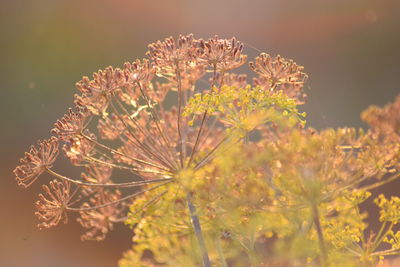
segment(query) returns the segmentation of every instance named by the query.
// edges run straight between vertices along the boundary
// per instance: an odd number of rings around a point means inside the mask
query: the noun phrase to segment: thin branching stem
[[[152,157],[156,158],[156,159],[164,165],[171,169],[174,169],[172,163],[167,160],[163,157],[159,157],[163,155],[162,154],[153,152],[154,149],[151,148],[147,145],[139,140],[137,136],[133,133],[129,126],[119,113],[114,104],[110,100],[110,104],[119,119],[123,124],[128,131],[130,135],[139,146],[139,148],[151,158]]]
[[[198,133],[196,137],[195,143],[191,152],[190,157],[188,164],[189,167],[191,164],[197,149],[200,139],[203,127],[207,117],[208,110],[206,110],[203,115]]]
[[[383,255],[381,256],[397,255],[399,253],[400,249],[400,248],[393,248],[391,249],[380,251],[375,252],[370,255],[373,256],[378,256]]]
[[[168,178],[156,179],[144,181],[138,181],[122,183],[108,183],[104,184],[100,183],[89,183],[78,180],[72,179],[68,177],[62,175],[52,170],[47,168],[46,171],[47,172],[51,175],[62,180],[64,180],[72,183],[78,185],[92,187],[104,187],[102,188],[109,187],[119,188],[126,187],[137,187],[146,185],[154,183],[164,182],[173,180],[173,178]]]
[[[70,211],[78,211],[76,212],[85,211],[94,210],[110,206],[115,205],[119,203],[121,203],[129,199],[136,197],[145,193],[156,189],[167,184],[173,182],[171,181],[167,181],[163,183],[147,189],[131,194],[117,200],[113,201],[100,205],[90,207],[80,208],[67,207],[66,209]]]
[[[202,257],[203,265],[203,267],[211,267],[211,263],[209,259],[208,252],[205,243],[199,219],[196,211],[196,207],[194,205],[192,201],[192,197],[191,193],[187,193],[187,200],[188,208],[190,213],[192,225],[197,239]]]
[[[222,144],[228,140],[228,137],[226,136],[216,144],[201,160],[195,165],[194,169],[196,170],[198,169],[208,162],[209,158],[214,154],[217,149],[219,149]]]
[[[389,232],[391,231],[394,225],[394,224],[392,221],[390,224],[388,228],[388,229],[385,230],[387,223],[387,221],[385,221],[382,225],[382,226],[379,232],[374,241],[372,251],[373,251],[379,247],[379,246],[382,242],[388,233]]]
[[[113,110],[122,124],[124,125],[127,130],[129,134],[128,137],[130,136],[132,138],[129,138],[135,146],[144,152],[149,158],[153,157],[155,158],[164,165],[164,164],[168,166],[163,160],[152,152],[150,147],[139,139],[132,131],[130,127],[121,115],[115,106],[110,99],[110,104]]]
[[[372,184],[367,186],[361,187],[363,188],[361,189],[366,191],[374,189],[380,187],[397,179],[400,177],[400,172],[399,172],[382,181],[375,183]]]
[[[147,169],[143,168],[144,169],[124,166],[119,165],[109,162],[104,161],[93,157],[84,157],[84,160],[88,162],[92,162],[97,163],[101,165],[115,168],[124,170],[128,170],[132,172],[139,173],[150,173],[160,175],[168,175],[169,172],[164,172],[156,170],[151,169]]]
[[[365,241],[364,230],[363,228],[360,236],[361,244],[363,246],[364,246],[366,242]],[[358,218],[361,218],[361,214],[360,210],[359,205],[355,205],[354,207]],[[357,242],[356,244],[358,245]]]
[[[162,129],[161,130],[160,119],[157,109],[153,108],[153,107],[148,96],[146,95],[142,85],[139,81],[137,84],[142,95],[145,100],[147,105],[150,109],[150,113],[153,119],[154,122],[155,120],[156,127],[160,135],[164,142],[167,147],[166,148],[167,153],[169,153],[171,157],[175,156],[171,154],[171,150],[169,148],[171,147],[170,138],[168,135],[168,132]],[[163,146],[164,148],[165,150],[165,146]]]
[[[221,266],[224,267],[228,267],[228,265],[225,258],[222,247],[220,238],[219,235],[216,239],[216,245],[218,253],[220,260]]]
[[[178,97],[178,111],[177,128],[179,141],[178,139],[179,155],[179,157],[181,165],[182,168],[183,166],[183,144],[181,126],[181,115],[183,103],[182,98],[182,84],[180,70],[179,65],[179,61],[178,59],[175,63],[176,67],[176,77],[177,81]]]
[[[218,151],[225,142],[229,140],[230,136],[228,135],[226,135],[222,140],[217,143],[206,155],[195,165],[194,169],[196,170],[200,168],[212,160],[216,155],[216,151]],[[237,140],[231,143],[233,147],[240,139]],[[229,147],[222,151],[220,151],[220,154],[222,154],[227,150],[231,147]]]
[[[139,209],[134,212],[135,213],[130,214],[130,217],[132,217],[136,215],[140,212],[154,204],[164,195],[169,191],[166,190],[158,194],[152,198],[144,205]]]
[[[169,150],[164,146],[167,144],[162,144],[162,143],[159,138],[155,138],[153,137],[158,135],[151,132],[145,127],[141,127],[140,123],[133,117],[123,105],[116,97],[115,99],[116,102],[120,108],[135,126],[137,130],[139,130],[142,135],[147,137],[149,141],[150,145],[151,145],[158,148],[163,150],[163,152],[168,154]],[[151,111],[153,107],[150,107],[150,103],[146,106],[148,106]],[[156,120],[154,119],[153,119],[153,115],[151,115],[153,120],[154,121]]]
[[[168,136],[168,132],[162,130],[161,128],[160,121],[160,117],[158,113],[157,109],[153,108],[153,106],[148,96],[149,95],[146,95],[143,87],[141,83],[139,81],[137,84],[142,95],[145,100],[147,105],[150,109],[151,115],[153,119],[156,123],[157,128],[161,136],[168,147],[170,147],[171,146],[170,141],[170,137]]]
[[[126,158],[136,162],[142,164],[157,168],[165,171],[169,171],[169,170],[162,166],[158,165],[154,163],[143,160],[124,154],[101,143],[100,143],[97,141],[82,133],[81,132],[81,136],[98,146],[108,151],[112,154],[118,155]]]
[[[321,255],[320,254],[321,265],[323,266],[327,266],[327,262],[328,258],[327,257],[327,253],[325,241],[322,228],[320,221],[320,217],[317,205],[314,203],[313,202],[312,207],[313,221],[317,232],[319,244],[320,251]]]
[[[206,109],[202,117],[201,122],[196,138],[194,146],[191,152],[190,158],[188,164],[189,167],[191,163],[196,152],[197,148],[199,144],[200,138],[204,128],[204,123],[206,122],[208,113],[208,109]],[[211,93],[213,92],[214,84],[215,86],[216,76],[216,64],[214,64],[213,69],[213,77],[211,87]],[[210,101],[210,99],[207,104],[208,107]]]

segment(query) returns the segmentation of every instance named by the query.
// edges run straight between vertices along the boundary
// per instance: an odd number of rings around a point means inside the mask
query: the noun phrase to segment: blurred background
[[[246,44],[246,51],[251,59],[261,51],[294,59],[299,64],[304,66],[309,76],[309,101],[302,109],[307,112],[309,125],[318,128],[347,126],[364,127],[359,117],[360,112],[371,104],[383,105],[394,98],[400,91],[400,0],[317,0],[294,1],[290,0],[167,0],[84,0],[0,0],[0,212],[0,266],[64,267],[71,266],[116,266],[118,260],[131,243],[131,231],[122,225],[112,232],[104,242],[81,242],[79,238],[83,231],[73,217],[69,224],[44,231],[36,230],[37,219],[34,215],[34,202],[40,189],[39,182],[26,190],[18,189],[12,171],[25,151],[40,138],[48,138],[53,124],[73,104],[74,84],[83,76],[111,65],[120,67],[126,61],[143,58],[149,43],[173,35],[194,33],[197,38],[209,38],[216,34],[225,38],[235,37]],[[397,193],[400,183],[388,187],[392,194]]]

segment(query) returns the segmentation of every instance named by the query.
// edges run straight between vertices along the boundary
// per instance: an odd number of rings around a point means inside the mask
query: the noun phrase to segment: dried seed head
[[[57,225],[62,219],[65,224],[68,220],[66,211],[69,206],[73,204],[71,200],[73,196],[71,193],[71,184],[65,181],[61,182],[56,180],[50,181],[50,187],[43,185],[43,189],[46,195],[39,194],[39,200],[35,203],[37,210],[35,214],[41,222],[38,226],[41,229],[45,228],[49,228]]]
[[[99,241],[104,240],[106,235],[113,227],[113,223],[123,216],[123,205],[120,204],[116,205],[108,206],[92,210],[84,210],[79,213],[81,217],[77,219],[84,228],[89,229],[86,233],[81,236],[81,240],[94,240]],[[116,201],[121,198],[121,194],[118,190],[114,193],[105,191],[90,199],[91,206],[89,203],[84,203],[80,208],[85,209],[95,206],[100,206],[104,204]]]
[[[140,82],[141,83],[147,85],[153,78],[155,73],[155,69],[153,65],[154,64],[151,64],[149,60],[145,59],[142,60],[144,61],[137,60],[134,62],[130,63],[128,62],[124,64],[124,73],[126,80],[134,85]]]
[[[148,60],[144,59],[143,61],[137,60],[131,63],[127,61],[124,65],[123,71],[124,79],[127,81],[122,90],[117,91],[117,95],[121,101],[129,105],[135,105],[141,95],[141,88],[151,86],[151,81],[155,74],[155,68],[153,64]]]
[[[388,104],[382,108],[375,106],[370,107],[361,114],[361,119],[368,123],[374,133],[377,133],[380,137],[395,140],[400,140],[400,96],[398,96],[394,102]]]
[[[97,163],[93,163],[86,167],[86,172],[81,173],[82,180],[88,183],[93,184],[99,184],[104,185],[110,183],[113,170],[111,161],[100,157],[100,161],[105,163],[103,164]],[[83,195],[90,195],[99,194],[103,193],[104,189],[103,187],[89,186],[83,186],[82,191]],[[110,163],[110,165],[106,164]]]
[[[88,116],[90,115],[86,109],[79,109],[76,113],[70,108],[66,114],[54,124],[55,129],[54,127],[51,132],[58,136],[58,138],[65,141],[69,139],[73,138],[78,135],[84,130]]]
[[[297,100],[298,104],[303,104],[306,97],[306,95],[302,89],[307,78],[307,74],[303,72],[304,67],[297,65],[294,61],[283,58],[280,55],[273,57],[263,52],[260,56],[256,57],[254,62],[249,63],[250,68],[255,72],[259,74],[259,77],[254,79],[254,83],[256,86],[260,86],[268,90],[281,90],[288,96]]]
[[[94,150],[95,144],[87,139],[83,137],[79,137],[77,136],[75,137],[70,139],[64,144],[63,148],[62,148],[66,157],[70,159],[71,163],[74,165],[78,165],[87,158],[91,156],[94,152]],[[93,140],[96,140],[96,136],[94,134],[90,133],[85,135],[88,136]]]
[[[109,182],[112,174],[112,167],[104,165],[97,164],[93,164],[87,167],[86,168],[86,173],[82,173],[81,175],[83,179],[90,183],[92,183],[105,184]],[[103,159],[100,159],[105,162],[107,162]]]
[[[177,62],[193,59],[196,49],[196,44],[197,40],[194,39],[193,34],[190,34],[186,36],[180,35],[176,43],[173,37],[166,38],[164,41],[158,41],[154,43],[148,45],[149,50],[146,54],[149,58],[153,60],[158,67],[162,67],[168,65],[173,65]]]
[[[201,63],[202,61],[209,66],[216,68],[216,71],[224,72],[233,69],[238,68],[246,62],[247,56],[242,54],[243,48],[243,43],[237,41],[234,37],[231,39],[220,39],[217,35],[213,38],[209,39],[206,41],[200,39],[199,46],[201,52],[199,58]]]
[[[51,168],[59,153],[58,145],[58,141],[54,136],[51,139],[38,142],[38,147],[31,146],[30,151],[25,153],[25,157],[20,160],[22,164],[15,169],[14,172],[17,180],[17,184],[22,187],[25,188],[31,185],[47,168]]]
[[[198,40],[194,39],[192,34],[186,36],[180,35],[176,42],[172,37],[149,45],[149,50],[146,55],[155,62],[158,76],[167,77],[172,83],[171,89],[177,90],[177,83],[181,83],[180,87],[183,90],[194,90],[193,86],[197,80],[201,78],[205,73],[205,65],[199,61],[199,55]],[[180,75],[177,75],[178,71]]]
[[[97,127],[98,129],[99,134],[102,139],[114,140],[120,137],[125,130],[125,128],[123,124],[114,113],[109,116],[104,116],[103,119],[99,119]]]
[[[219,86],[225,85],[239,88],[243,88],[247,86],[247,75],[245,74],[225,73],[222,78],[221,74],[218,74],[217,76],[217,80],[221,81],[221,85]]]
[[[109,104],[108,96],[116,91],[126,84],[126,80],[122,70],[118,69],[119,68],[115,69],[110,66],[104,70],[100,70],[96,73],[93,74],[93,80],[91,80],[87,77],[83,77],[82,80],[75,84],[77,88],[83,95],[75,95],[75,102],[79,107],[86,108],[94,114],[101,114],[105,111]]]

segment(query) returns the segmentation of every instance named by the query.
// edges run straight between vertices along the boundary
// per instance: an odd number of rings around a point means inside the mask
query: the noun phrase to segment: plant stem
[[[316,229],[318,237],[321,255],[320,260],[321,258],[321,266],[327,266],[327,254],[324,237],[323,236],[322,228],[320,222],[318,209],[315,203],[312,206],[313,219]]]
[[[196,208],[192,202],[192,197],[191,193],[187,193],[187,202],[191,218],[192,225],[197,239],[202,257],[203,263],[203,267],[211,267],[211,264],[209,258],[208,253],[203,236],[199,219],[197,215],[196,214]]]
[[[178,97],[178,114],[177,125],[179,140],[178,144],[179,146],[179,155],[181,166],[182,168],[183,166],[183,157],[184,159],[183,150],[183,144],[181,128],[181,111],[183,103],[182,102],[182,86],[180,70],[179,65],[179,61],[177,61],[175,62],[176,66],[176,77],[177,81]]]
[[[221,244],[220,238],[219,235],[216,239],[216,245],[218,252],[221,264],[222,267],[228,267],[226,260],[224,256],[223,251]]]

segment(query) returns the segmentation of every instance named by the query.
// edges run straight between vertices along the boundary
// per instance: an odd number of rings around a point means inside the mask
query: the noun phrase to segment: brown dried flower
[[[70,108],[66,114],[54,124],[54,128],[51,132],[58,136],[58,138],[65,141],[74,137],[80,134],[85,127],[86,123],[86,119],[87,119],[89,115],[87,110],[81,109],[75,112]]]
[[[155,70],[154,66],[149,60],[143,59],[143,61],[137,60],[134,62],[130,63],[128,62],[124,64],[124,75],[126,76],[126,80],[134,85],[138,83],[139,82],[147,85],[153,78],[155,74]]]
[[[108,96],[124,85],[125,85],[126,81],[125,77],[121,69],[115,69],[110,66],[105,69],[107,70],[100,70],[96,73],[93,74],[93,80],[91,80],[87,77],[83,77],[76,85],[77,89],[83,94],[80,96],[75,94],[75,102],[79,107],[86,108],[94,114],[99,114],[103,113],[108,106],[109,102]]]
[[[190,34],[185,36],[181,35],[179,37],[176,41],[171,37],[167,38],[163,41],[158,41],[149,45],[149,51],[145,54],[153,61],[156,68],[158,76],[167,78],[171,83],[171,89],[179,91],[182,90],[193,90],[195,82],[203,76],[205,72],[205,64],[199,61],[199,53],[201,53],[199,47],[199,40],[194,39],[193,35]]]
[[[117,139],[125,130],[123,123],[119,120],[115,114],[111,114],[110,116],[103,116],[103,119],[99,119],[97,128],[99,133],[100,137],[104,139],[113,140]]]
[[[247,76],[246,74],[226,73],[223,76],[220,74],[217,75],[217,80],[219,80],[221,81],[221,85],[225,85],[241,88],[245,87],[247,84]]]
[[[242,54],[243,48],[243,44],[239,42],[234,38],[230,39],[220,39],[217,35],[213,38],[209,39],[206,41],[200,39],[199,45],[201,52],[199,57],[200,61],[205,63],[209,66],[214,67],[219,71],[223,73],[226,71],[237,68],[244,64],[246,62],[247,56]]]
[[[65,224],[68,220],[66,211],[69,206],[73,204],[72,199],[74,194],[71,191],[71,186],[70,182],[54,180],[50,182],[50,187],[43,185],[43,189],[46,195],[39,194],[39,200],[35,203],[37,210],[36,215],[42,222],[37,226],[41,229],[45,228],[49,228],[57,225],[62,219]]]
[[[112,168],[113,167],[99,164],[93,164],[87,167],[86,168],[86,173],[82,173],[81,175],[84,180],[90,183],[94,183],[105,184],[109,182],[112,174]]]
[[[400,139],[400,96],[398,96],[393,103],[388,103],[385,107],[381,108],[376,106],[371,106],[362,113],[361,117],[365,122],[369,124],[373,132],[378,134],[380,137],[398,140]]]
[[[91,134],[86,134],[85,137],[79,136],[70,139],[64,144],[63,148],[62,148],[65,154],[70,160],[73,165],[78,165],[87,158],[91,156],[93,152],[95,145],[92,141],[91,141],[86,138],[91,138],[91,140],[95,140],[96,138],[95,134],[89,133]]]
[[[196,48],[197,40],[195,40],[192,34],[186,36],[180,35],[176,42],[172,37],[167,38],[163,41],[158,41],[149,45],[148,44],[149,51],[145,54],[152,60],[153,60],[160,74],[171,74],[175,73],[176,64],[193,60],[196,56]],[[184,65],[188,66],[187,64]]]
[[[25,157],[20,160],[22,164],[14,169],[14,174],[16,175],[17,183],[20,186],[25,188],[31,185],[47,168],[51,168],[59,153],[58,144],[58,140],[53,137],[51,139],[38,142],[38,147],[31,146],[30,151],[25,153]]]
[[[292,60],[285,59],[280,56],[272,57],[269,54],[263,53],[256,57],[254,62],[250,62],[249,65],[252,70],[259,74],[259,78],[254,78],[254,85],[263,87],[267,90],[280,90],[285,91],[286,95],[297,100],[299,104],[303,104],[306,97],[306,95],[302,89],[307,78],[307,74],[303,72],[303,67],[298,65]]]
[[[94,240],[99,241],[103,240],[108,232],[113,229],[113,223],[119,221],[123,215],[123,206],[119,201],[118,205],[101,207],[103,205],[112,202],[118,201],[121,197],[121,194],[118,190],[114,193],[105,191],[95,197],[90,199],[91,205],[84,203],[81,207],[80,213],[81,217],[77,219],[84,228],[89,229],[86,233],[81,236],[81,240]],[[101,208],[94,209],[90,208],[93,206]]]

